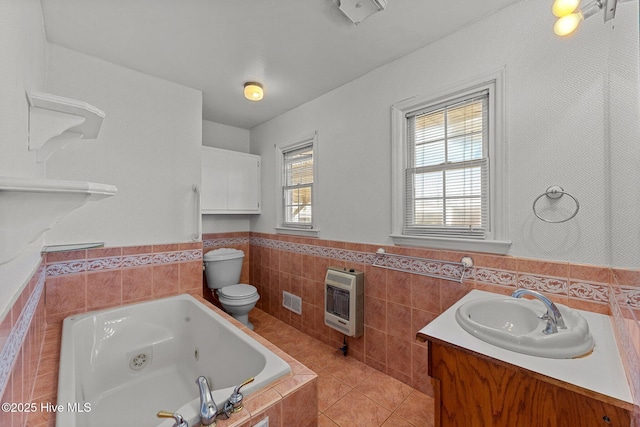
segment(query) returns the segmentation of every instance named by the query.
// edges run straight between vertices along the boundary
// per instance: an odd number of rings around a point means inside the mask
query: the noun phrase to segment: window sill
[[[418,236],[396,235],[390,235],[395,245],[416,246],[447,250],[482,252],[504,255],[508,253],[512,241],[485,240],[463,239],[452,239]]]
[[[293,228],[275,227],[276,234],[295,235],[307,237],[319,237],[320,230],[316,229],[303,229]]]

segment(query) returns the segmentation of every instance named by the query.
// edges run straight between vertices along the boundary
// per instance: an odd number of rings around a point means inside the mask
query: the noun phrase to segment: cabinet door
[[[201,194],[201,210],[203,214],[253,214],[260,213],[260,156],[210,147],[203,147],[202,151]]]
[[[259,196],[260,192],[260,162],[258,157],[251,155],[233,155],[227,157],[228,173],[227,209],[231,211],[241,212],[245,211],[254,213],[258,212],[260,207],[260,200]]]
[[[456,348],[429,341],[429,375],[436,379],[434,386],[436,413],[436,427],[627,427],[631,426],[630,405],[623,402],[605,401],[611,398],[593,396],[574,386],[548,381],[545,377],[505,363],[478,356]]]
[[[226,157],[226,153],[220,150],[203,147],[202,153],[201,190],[201,209],[205,214],[208,211],[222,211],[227,210],[228,163]]]

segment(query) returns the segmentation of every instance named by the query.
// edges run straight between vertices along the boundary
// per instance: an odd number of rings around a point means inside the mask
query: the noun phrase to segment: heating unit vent
[[[283,306],[291,311],[301,315],[302,311],[302,302],[301,298],[285,291],[283,291]]]
[[[325,314],[324,319],[326,325],[343,333],[348,336],[359,337],[363,335],[364,329],[363,317],[364,315],[364,274],[352,269],[348,270],[343,268],[329,267],[326,274],[325,281]]]

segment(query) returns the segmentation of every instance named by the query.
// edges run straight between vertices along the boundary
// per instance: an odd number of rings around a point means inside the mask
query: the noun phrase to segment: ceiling
[[[338,8],[339,0],[41,0],[47,41],[135,70],[203,91],[203,119],[241,128],[249,129],[346,83],[382,65],[422,47],[519,0],[388,0],[387,8],[355,26]],[[242,98],[243,84],[247,81],[259,81],[265,86],[264,101],[252,102]]]

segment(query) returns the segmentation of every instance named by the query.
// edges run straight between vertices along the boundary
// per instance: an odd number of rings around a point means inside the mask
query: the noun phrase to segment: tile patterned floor
[[[341,352],[311,337],[258,309],[253,309],[250,315],[250,320],[254,325],[255,331],[317,373],[319,382],[318,396],[319,420],[318,427],[374,427],[378,426],[391,427],[433,427],[433,399],[405,384],[350,357],[344,357]]]

